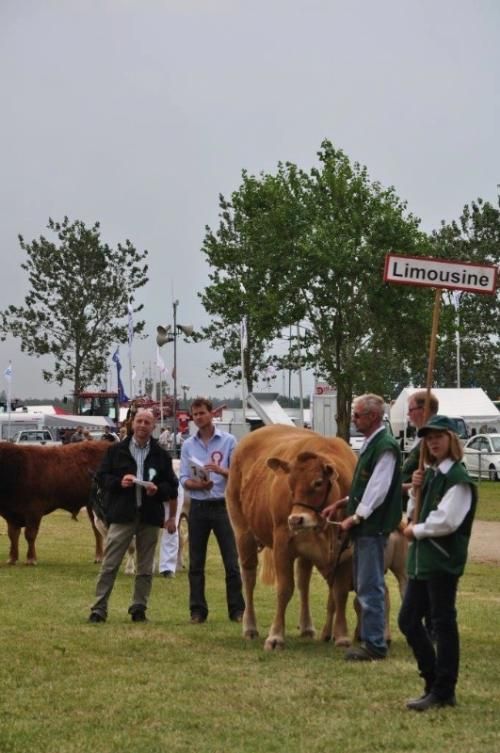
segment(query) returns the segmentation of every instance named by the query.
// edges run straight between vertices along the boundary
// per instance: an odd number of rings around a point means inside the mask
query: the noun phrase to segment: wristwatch
[[[352,518],[354,525],[359,525],[363,520],[363,518],[356,513],[355,512],[352,516]]]

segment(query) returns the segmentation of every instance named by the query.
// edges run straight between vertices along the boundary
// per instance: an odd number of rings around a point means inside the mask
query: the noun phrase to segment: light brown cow
[[[333,632],[337,644],[348,644],[345,607],[352,580],[352,554],[350,549],[342,550],[342,538],[338,526],[327,525],[319,513],[327,505],[346,495],[349,491],[357,458],[347,443],[338,438],[326,438],[308,430],[276,425],[256,430],[240,440],[232,457],[226,496],[228,508],[235,534],[241,565],[246,604],[243,622],[243,636],[250,638],[258,636],[253,596],[256,580],[259,547],[272,549],[276,579],[277,609],[264,647],[269,650],[284,647],[285,611],[294,591],[294,562],[297,558],[297,583],[301,601],[299,627],[301,635],[314,636],[308,598],[312,566],[316,566],[330,584],[336,607]]]
[[[86,506],[96,539],[96,561],[102,561],[102,537],[95,527],[89,500],[91,481],[91,472],[97,469],[105,452],[109,449],[109,443],[97,441],[83,442],[49,447],[29,446],[24,447],[7,442],[0,442],[0,515],[7,520],[10,545],[9,564],[16,564],[19,557],[19,540],[21,528],[25,527],[25,537],[28,543],[27,564],[37,564],[35,543],[42,517],[59,508],[67,510],[75,517],[82,507]]]

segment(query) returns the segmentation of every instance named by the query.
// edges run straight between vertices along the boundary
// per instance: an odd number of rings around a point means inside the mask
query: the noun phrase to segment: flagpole
[[[10,439],[11,437],[11,392],[12,374],[13,372],[12,367],[12,363],[10,360],[8,366],[4,372],[4,377],[7,383],[7,388],[6,392],[7,402],[8,419],[7,426],[7,438]]]
[[[129,372],[130,399],[133,399],[135,397],[133,388],[132,365],[132,353],[133,331],[133,324],[132,307],[130,303],[129,303],[127,308],[128,312],[128,325],[127,329],[128,337],[128,350]]]
[[[158,364],[159,378],[160,403],[160,433],[163,432],[163,398],[162,375],[162,370]]]

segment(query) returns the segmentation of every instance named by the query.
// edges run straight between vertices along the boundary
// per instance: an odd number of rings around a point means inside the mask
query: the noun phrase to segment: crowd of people
[[[463,451],[452,421],[438,413],[438,404],[434,394],[418,390],[409,401],[409,418],[417,430],[416,443],[403,463],[399,445],[384,423],[384,400],[375,394],[365,394],[353,400],[352,421],[364,437],[349,495],[324,508],[324,519],[333,519],[343,509],[340,528],[353,544],[353,581],[361,612],[360,642],[346,651],[345,660],[353,662],[386,660],[389,648],[384,637],[385,613],[384,550],[389,534],[399,526],[409,543],[408,568],[409,581],[399,615],[399,626],[413,653],[425,687],[422,696],[407,702],[407,709],[417,711],[454,706],[459,667],[459,638],[456,607],[457,586],[465,565],[477,498],[476,489],[462,462]],[[197,431],[188,438],[174,437],[170,428],[163,431],[157,441],[153,436],[155,417],[149,409],[137,409],[129,426],[128,435],[111,444],[97,475],[104,491],[109,529],[103,561],[89,618],[94,623],[107,621],[108,603],[120,564],[134,535],[136,539],[137,567],[129,612],[133,621],[144,622],[153,578],[154,558],[159,529],[163,529],[160,551],[160,573],[168,578],[175,574],[179,519],[184,489],[191,499],[188,521],[189,541],[189,611],[191,624],[205,623],[209,614],[205,583],[205,569],[209,537],[213,531],[225,571],[227,611],[230,621],[241,622],[245,608],[236,544],[226,507],[225,491],[236,438],[214,425],[211,400],[199,397],[191,404],[191,416]],[[70,441],[84,441],[84,429],[79,427]],[[180,462],[171,458],[176,445],[180,447]]]

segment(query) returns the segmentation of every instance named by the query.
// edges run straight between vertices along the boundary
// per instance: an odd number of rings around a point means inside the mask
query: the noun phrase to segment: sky
[[[199,328],[208,322],[198,294],[208,283],[208,269],[201,248],[206,228],[218,225],[218,197],[239,189],[243,169],[252,174],[275,171],[279,161],[291,161],[308,171],[315,165],[321,141],[326,137],[353,160],[367,166],[371,179],[393,186],[428,232],[460,216],[463,206],[478,197],[495,202],[500,182],[500,100],[497,92],[500,69],[500,2],[490,0],[175,0],[0,0],[0,175],[0,216],[1,306],[22,305],[28,289],[17,235],[29,241],[45,233],[49,217],[101,223],[102,240],[112,245],[129,238],[137,249],[149,251],[150,282],[139,294],[148,338],[133,343],[132,358],[138,382],[151,371],[155,374],[156,327],[173,321],[173,301],[178,299],[177,322]],[[70,387],[44,383],[41,369],[52,361],[22,354],[17,340],[0,343],[0,370],[13,361],[12,396],[50,398],[70,393]],[[216,357],[207,344],[188,344],[177,338],[177,383],[190,386],[187,394],[238,395],[239,385],[218,389],[207,368]],[[167,344],[160,351],[169,371],[173,366],[173,345]],[[289,388],[282,373],[275,383],[278,392]],[[127,346],[121,346],[121,357],[128,374]],[[303,388],[310,392],[313,377],[306,373]]]

